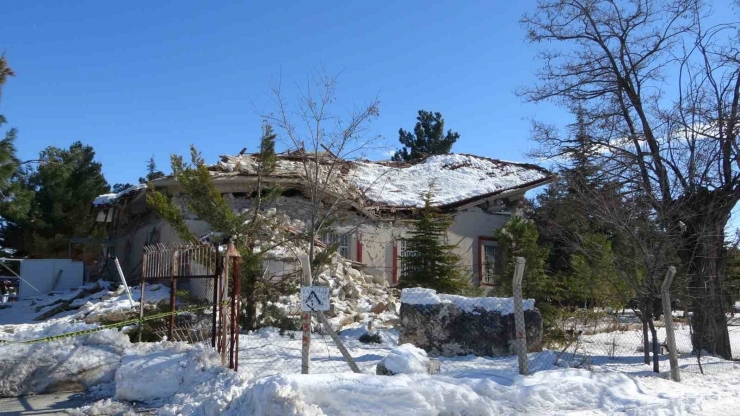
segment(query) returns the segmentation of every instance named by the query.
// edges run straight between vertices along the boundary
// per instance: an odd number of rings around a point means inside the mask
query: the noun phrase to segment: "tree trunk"
[[[694,315],[691,320],[692,332],[692,344],[694,352],[705,350],[714,355],[718,355],[726,359],[732,359],[732,355],[726,317],[727,308],[724,287],[726,249],[724,231],[730,212],[736,201],[730,194],[723,194],[719,191],[703,191],[679,201],[681,212],[680,219],[682,228],[678,253],[688,276],[690,296]]]
[[[650,365],[650,352],[648,330],[648,321],[647,306],[646,308],[647,302],[643,301],[641,309],[641,318],[643,329],[643,342],[644,362],[646,365]]]
[[[649,318],[649,328],[651,333],[652,343],[653,365],[653,371],[657,373],[661,372],[660,371],[659,366],[659,350],[660,346],[657,337],[657,332],[651,315]]]

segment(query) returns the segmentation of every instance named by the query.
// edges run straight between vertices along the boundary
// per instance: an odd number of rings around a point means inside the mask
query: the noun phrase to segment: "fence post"
[[[517,257],[516,262],[513,280],[513,293],[516,339],[516,346],[518,355],[519,373],[522,375],[529,375],[527,349],[526,332],[524,316],[522,289],[522,283],[525,261],[524,257]]]
[[[310,312],[304,311],[302,313],[302,355],[301,374],[309,374],[310,368],[310,353],[311,331],[311,316]],[[305,255],[301,257],[302,275],[302,286],[311,286],[311,267],[309,255]]]
[[[671,378],[673,381],[680,382],[680,378],[676,347],[673,321],[672,316],[671,303],[669,290],[676,271],[675,267],[670,266],[661,287],[661,294],[664,318],[666,333],[666,342],[669,353],[670,371]]]
[[[229,360],[229,368],[236,370],[238,369],[238,336],[239,330],[237,322],[238,318],[240,283],[239,265],[241,258],[232,241],[229,245],[227,252],[227,261],[232,259],[232,285],[231,308],[230,337]]]

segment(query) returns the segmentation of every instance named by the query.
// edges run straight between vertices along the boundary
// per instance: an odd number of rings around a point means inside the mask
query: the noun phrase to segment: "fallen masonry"
[[[401,297],[399,334],[399,344],[410,343],[426,351],[432,356],[456,356],[465,355],[486,356],[502,356],[515,354],[515,330],[513,300],[509,298],[470,298],[461,296],[436,294],[435,290],[416,288],[403,290]],[[542,319],[532,300],[524,300],[524,313],[528,352],[542,352]]]

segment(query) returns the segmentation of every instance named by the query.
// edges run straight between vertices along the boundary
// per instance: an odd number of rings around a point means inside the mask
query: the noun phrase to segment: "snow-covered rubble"
[[[390,288],[385,279],[379,279],[356,268],[358,265],[335,253],[331,257],[330,263],[321,267],[316,284],[329,286],[330,290],[331,310],[325,313],[333,329],[337,331],[355,322],[372,322],[377,326],[396,320],[400,305],[395,295],[398,290]],[[297,318],[301,315],[300,298],[298,294],[280,297],[276,302],[268,302],[268,306],[274,306],[281,310],[285,315]],[[314,325],[317,330],[323,333],[325,329],[315,320]]]

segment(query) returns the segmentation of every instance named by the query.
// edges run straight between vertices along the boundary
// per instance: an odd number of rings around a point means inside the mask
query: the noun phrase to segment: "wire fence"
[[[669,370],[669,350],[665,318],[653,322],[655,341],[649,324],[646,331],[639,314],[631,310],[614,311],[600,310],[578,310],[564,314],[558,321],[566,336],[546,342],[546,348],[551,351],[557,351],[558,362],[553,365],[602,370],[611,370],[637,374],[655,371],[657,357],[657,368],[661,373]],[[695,351],[691,339],[692,330],[690,313],[679,311],[673,314],[675,340],[679,372],[708,374],[729,370],[740,364],[740,319],[728,314],[728,330],[732,354],[732,359],[711,355],[705,351]],[[535,356],[532,361],[544,361],[539,366],[546,366],[550,358]]]
[[[617,371],[630,374],[647,374],[657,370],[664,373],[670,370],[665,317],[652,320],[644,326],[638,310],[549,308],[548,313],[556,315],[546,323],[533,300],[523,299],[521,318],[522,330],[518,329],[515,298],[469,297],[439,293],[422,289],[406,289],[402,292],[391,288],[382,304],[366,305],[358,310],[333,310],[327,313],[330,323],[362,372],[375,373],[377,365],[397,346],[408,343],[425,350],[429,356],[439,361],[441,374],[455,375],[491,371],[522,372],[521,354],[528,373],[563,367],[580,368],[596,371]],[[240,346],[240,367],[258,375],[300,373],[302,348],[301,311],[299,300],[294,296],[269,305],[261,305],[261,317],[274,314],[274,318],[261,320],[263,328],[242,334]],[[693,313],[685,310],[672,311],[678,367],[681,372],[709,374],[738,366],[740,357],[740,319],[729,310],[727,319],[732,358],[713,356],[704,351],[694,351],[691,339]],[[314,317],[311,322],[310,373],[330,373],[351,371],[336,344],[329,335],[326,326]],[[332,297],[334,305],[346,304]]]

